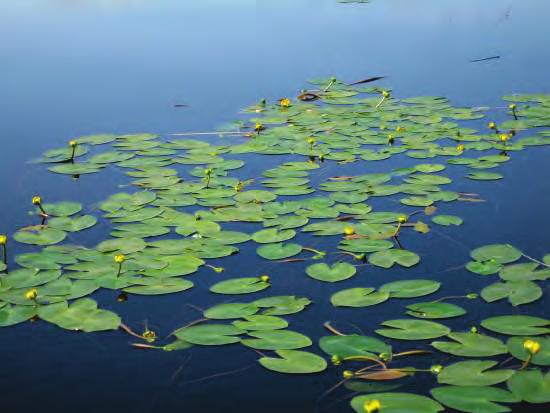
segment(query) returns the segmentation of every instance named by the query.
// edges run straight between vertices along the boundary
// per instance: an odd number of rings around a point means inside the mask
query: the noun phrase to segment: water
[[[370,5],[342,5],[333,0],[302,0],[260,1],[238,0],[168,1],[123,0],[113,1],[19,1],[0,3],[0,146],[0,232],[13,233],[16,228],[29,224],[29,198],[37,192],[52,200],[76,199],[88,204],[103,200],[127,179],[120,173],[103,173],[74,182],[44,172],[44,167],[25,163],[48,149],[64,145],[72,137],[93,133],[208,131],[236,117],[239,109],[264,97],[272,99],[296,94],[308,78],[335,75],[349,82],[376,75],[389,76],[382,84],[392,88],[397,96],[445,95],[456,105],[502,105],[499,96],[514,92],[550,92],[549,24],[550,3],[543,1],[484,0],[443,1],[375,0]],[[239,346],[169,353],[136,351],[127,346],[131,338],[120,333],[88,334],[69,333],[44,323],[26,324],[0,331],[4,357],[1,383],[4,409],[20,412],[49,411],[98,411],[163,412],[176,409],[187,413],[223,411],[260,412],[349,412],[344,391],[317,402],[319,396],[339,380],[335,371],[305,378],[273,374],[256,365],[256,354]],[[535,149],[513,154],[513,160],[501,169],[506,178],[499,184],[469,183],[463,188],[486,195],[489,203],[451,206],[447,212],[461,215],[467,224],[458,229],[442,230],[408,240],[411,249],[428,258],[406,276],[438,275],[445,284],[441,293],[478,291],[487,282],[463,271],[443,272],[466,261],[469,249],[492,242],[509,242],[537,257],[550,251],[547,205],[550,201],[550,182],[544,179],[549,150]],[[348,331],[353,323],[369,335],[377,323],[400,313],[385,307],[351,311],[327,306],[327,296],[343,287],[317,284],[302,275],[305,265],[297,264],[288,272],[263,263],[259,271],[284,273],[268,295],[292,293],[307,295],[316,302],[306,312],[290,317],[291,327],[316,339],[325,333],[321,324],[329,319]],[[206,292],[219,276],[205,270],[193,276],[198,286],[183,295],[133,298],[123,305],[114,303],[114,293],[104,291],[96,297],[104,307],[117,309],[127,324],[140,329],[145,318],[162,335],[201,316],[186,304],[193,303],[205,307],[221,301]],[[222,260],[233,276],[249,275],[254,252],[253,246],[243,246],[240,256]],[[405,273],[372,271],[347,283],[347,287],[388,282],[388,277],[403,278]],[[463,327],[477,324],[487,307],[464,304],[470,312],[458,322]],[[75,238],[92,246],[105,227]],[[528,307],[533,314],[544,315],[549,301],[544,299]],[[518,412],[544,411],[542,406],[516,406]],[[478,63],[468,61],[496,55],[501,59]],[[502,305],[509,314],[527,311]],[[226,372],[234,374],[203,380],[207,376]],[[190,108],[174,108],[173,104],[189,104]],[[441,247],[434,255],[432,246],[438,242]],[[431,385],[429,377],[419,384]]]

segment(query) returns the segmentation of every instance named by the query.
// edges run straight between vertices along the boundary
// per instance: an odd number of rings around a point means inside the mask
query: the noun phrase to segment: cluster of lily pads
[[[414,267],[422,258],[401,243],[412,232],[425,235],[433,226],[461,226],[462,218],[437,212],[451,202],[481,202],[477,194],[453,191],[453,180],[443,173],[448,167],[467,166],[469,180],[492,181],[504,178],[494,170],[511,159],[512,152],[550,143],[550,97],[546,95],[506,95],[508,122],[483,122],[485,108],[457,108],[441,97],[394,98],[389,90],[347,84],[334,78],[313,80],[314,89],[304,91],[295,99],[284,98],[272,104],[263,100],[245,110],[246,118],[213,133],[161,137],[154,134],[96,135],[73,139],[68,146],[46,152],[37,162],[46,164],[49,171],[78,178],[114,167],[125,172],[135,190],[115,193],[92,210],[76,202],[45,203],[39,195],[31,199],[40,223],[19,229],[12,237],[0,236],[3,259],[0,270],[0,326],[6,327],[38,318],[66,329],[88,332],[121,329],[141,340],[139,347],[169,351],[186,349],[193,345],[214,346],[238,343],[263,353],[259,361],[265,368],[282,373],[319,373],[330,367],[342,368],[343,386],[362,393],[350,402],[357,412],[438,412],[446,406],[465,412],[505,412],[510,408],[498,403],[549,402],[550,374],[543,369],[550,364],[550,320],[529,315],[499,315],[481,320],[481,330],[454,331],[439,320],[463,316],[467,311],[446,297],[408,304],[404,317],[385,321],[373,332],[384,339],[354,334],[346,335],[326,323],[333,335],[320,338],[319,344],[327,357],[304,350],[314,344],[305,334],[288,329],[289,323],[283,316],[299,313],[312,303],[306,296],[270,296],[220,304],[204,310],[203,318],[173,332],[173,341],[160,345],[155,332],[134,333],[115,312],[102,309],[89,296],[101,288],[120,291],[119,297],[181,293],[200,281],[191,275],[207,267],[224,277],[228,272],[206,262],[239,253],[239,245],[255,243],[258,259],[280,263],[276,271],[292,272],[292,262],[308,262],[305,273],[293,272],[321,283],[345,282],[368,267],[383,269]],[[480,276],[498,275],[499,279],[479,292],[486,303],[507,299],[514,306],[529,304],[544,295],[541,286],[550,276],[550,255],[537,260],[504,243],[474,249],[465,269]],[[442,284],[436,280],[407,278],[373,286],[345,288],[329,297],[334,307],[364,308],[398,300],[418,298],[437,293]],[[267,290],[277,279],[277,273],[223,279],[210,287],[212,294],[243,296]],[[70,234],[94,227],[100,219],[110,222],[110,235],[93,247],[63,243]],[[429,350],[416,348],[393,353],[394,340],[422,344],[433,339],[431,360],[459,359],[443,366],[434,362],[429,370],[409,366]],[[393,392],[415,374],[433,374],[438,385],[430,396]],[[9,258],[11,240],[41,248]],[[383,198],[400,203],[397,211],[375,209],[372,204],[395,207]],[[323,251],[299,240],[323,239]],[[266,165],[260,172],[247,174],[247,158],[256,167]],[[464,125],[463,121],[479,121],[482,131]],[[211,136],[219,145],[191,135]],[[92,154],[92,150],[108,145],[108,149]],[[478,299],[477,294],[469,294],[461,299]],[[239,222],[239,232],[227,227]],[[392,167],[396,161],[412,166]],[[495,387],[504,382],[509,388]]]

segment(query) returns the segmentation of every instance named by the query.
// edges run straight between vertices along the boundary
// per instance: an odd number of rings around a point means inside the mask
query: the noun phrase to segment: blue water
[[[545,0],[463,0],[459,1],[409,0],[375,0],[369,5],[344,5],[332,0],[223,0],[181,1],[110,0],[21,0],[0,2],[0,232],[9,233],[29,223],[29,200],[36,192],[50,200],[77,200],[90,204],[103,200],[127,179],[121,172],[103,173],[74,182],[45,172],[43,166],[26,163],[48,149],[65,145],[70,138],[84,134],[146,132],[168,133],[211,130],[237,117],[240,109],[264,97],[271,99],[295,95],[308,78],[334,75],[349,82],[378,74],[389,78],[379,84],[392,88],[397,96],[445,95],[456,105],[503,106],[499,96],[514,92],[550,92],[549,2]],[[340,379],[335,371],[308,377],[289,377],[265,371],[255,361],[257,354],[240,346],[200,348],[170,353],[137,351],[127,346],[132,338],[117,332],[98,334],[70,333],[40,322],[0,330],[3,357],[1,387],[3,409],[16,412],[94,412],[102,411],[155,412],[178,411],[188,413],[227,411],[255,412],[349,412],[345,391],[318,401],[319,396]],[[344,286],[377,286],[390,280],[408,277],[436,277],[445,283],[440,295],[476,292],[488,282],[462,270],[444,271],[467,262],[469,249],[492,242],[509,242],[535,257],[550,251],[548,149],[536,148],[513,154],[512,161],[500,168],[506,179],[498,183],[459,182],[457,188],[482,194],[489,202],[473,205],[461,203],[444,210],[464,217],[465,226],[407,238],[407,247],[423,256],[422,264],[409,271],[366,270]],[[310,297],[315,303],[303,313],[289,317],[291,327],[316,339],[325,333],[321,324],[328,319],[350,332],[355,324],[369,335],[380,321],[402,314],[402,310],[383,306],[362,310],[335,309],[327,303],[330,294],[345,287],[320,284],[303,276],[304,263],[282,269],[271,263],[256,263],[253,245],[244,245],[239,255],[219,262],[235,277],[263,272],[280,275],[267,295],[294,293]],[[185,293],[161,297],[133,297],[125,304],[116,304],[113,292],[102,292],[96,297],[104,307],[118,311],[128,325],[141,330],[145,319],[161,336],[201,316],[186,304],[207,307],[221,300],[206,291],[221,276],[205,270],[193,276],[197,287]],[[487,306],[461,302],[470,312],[456,322],[463,330],[487,315]],[[528,306],[530,314],[547,315],[548,298]],[[105,227],[74,238],[91,246]],[[545,411],[541,406],[515,406],[518,412]],[[431,377],[420,377],[418,387],[433,385]],[[501,58],[474,64],[470,60],[497,55]],[[501,305],[510,314],[528,311]],[[464,176],[464,170],[453,168],[452,178]],[[173,104],[188,104],[189,108],[174,108]],[[209,375],[234,373],[204,380]]]

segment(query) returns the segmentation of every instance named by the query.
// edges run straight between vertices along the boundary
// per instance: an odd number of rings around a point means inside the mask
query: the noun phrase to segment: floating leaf
[[[511,393],[505,390],[493,387],[475,386],[466,387],[460,386],[443,386],[431,390],[432,396],[438,401],[444,405],[462,412],[477,413],[497,413],[511,411],[508,407],[503,406],[497,403],[510,403],[517,402],[520,400]]]
[[[352,408],[358,413],[365,413],[365,404],[371,401],[375,400],[379,401],[384,413],[436,413],[444,410],[443,406],[428,397],[414,394],[394,392],[396,393],[376,393],[354,397],[351,402]]]
[[[246,277],[244,278],[238,278],[222,281],[217,283],[210,287],[210,291],[215,293],[224,294],[244,294],[251,293],[263,290],[269,287],[270,284],[261,280],[260,277]]]
[[[450,331],[450,329],[444,325],[435,322],[422,320],[411,320],[404,319],[400,320],[391,320],[381,323],[381,326],[392,327],[388,329],[381,329],[375,330],[376,333],[385,337],[403,340],[420,340],[431,339],[447,335]]]
[[[213,345],[222,345],[236,343],[242,340],[238,336],[246,332],[231,325],[217,324],[208,324],[206,325],[196,325],[177,330],[173,333],[177,338],[193,344],[210,346]]]
[[[263,357],[259,359],[260,364],[267,369],[282,373],[293,374],[306,374],[317,373],[325,370],[327,366],[326,361],[322,358],[315,354],[303,351],[293,350],[279,350],[275,353],[281,358]]]
[[[368,259],[369,262],[374,265],[385,268],[391,268],[394,264],[398,264],[404,267],[411,267],[415,265],[420,261],[420,257],[416,254],[410,251],[404,250],[398,250],[393,249],[389,250],[376,252],[370,255]]]
[[[314,264],[307,267],[306,272],[309,276],[320,281],[329,282],[336,282],[345,280],[350,278],[354,276],[356,272],[356,268],[352,265],[347,263],[336,263],[331,266],[327,264],[323,263]]]
[[[522,336],[548,334],[550,331],[550,321],[538,317],[518,315],[512,315],[510,316],[502,316],[492,317],[481,321],[481,325],[487,329],[499,333],[509,335],[520,335]]]
[[[508,380],[515,372],[515,370],[506,369],[496,370],[490,370],[499,363],[495,361],[486,361],[473,360],[455,363],[444,367],[437,377],[439,384],[448,384],[458,386],[491,386]]]
[[[431,280],[404,280],[400,281],[395,281],[382,285],[379,289],[380,292],[388,292],[391,298],[410,298],[419,297],[431,294],[439,289],[441,284],[438,282]]]
[[[388,292],[376,292],[374,288],[352,288],[344,290],[335,293],[331,298],[331,302],[334,306],[341,307],[365,307],[379,304],[389,299],[390,295]]]
[[[458,356],[467,357],[488,357],[502,354],[506,354],[508,350],[504,343],[498,339],[480,334],[472,333],[461,333],[456,332],[448,334],[448,336],[452,341],[437,341],[430,344],[440,351]]]
[[[40,318],[46,321],[57,325],[60,327],[71,330],[81,330],[85,332],[90,332],[108,330],[114,330],[118,328],[121,322],[120,318],[115,313],[105,310],[97,309],[97,303],[90,299],[84,298],[74,302],[69,306],[66,301],[45,306],[41,306],[38,313]]]

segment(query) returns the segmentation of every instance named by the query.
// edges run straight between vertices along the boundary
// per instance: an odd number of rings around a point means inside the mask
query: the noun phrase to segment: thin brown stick
[[[325,328],[334,334],[340,336],[344,336],[347,334],[342,333],[331,325],[330,322],[331,321],[326,321],[323,325]]]

